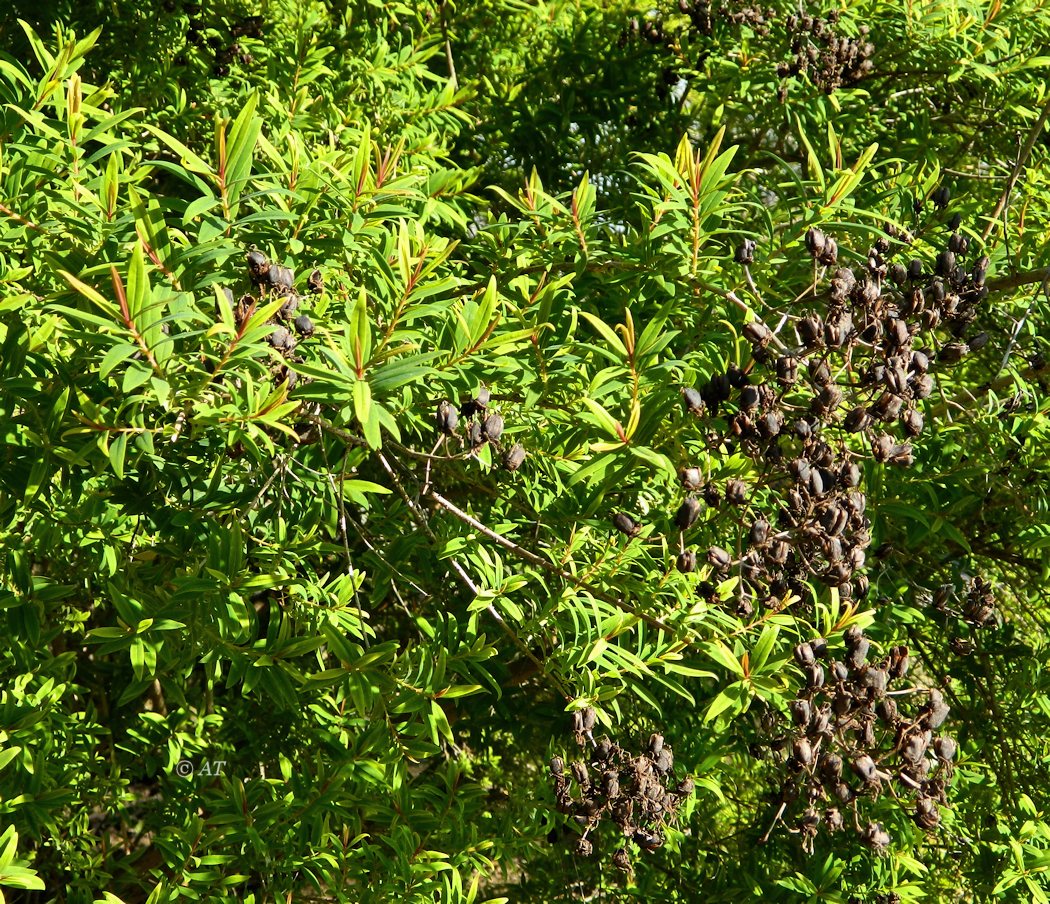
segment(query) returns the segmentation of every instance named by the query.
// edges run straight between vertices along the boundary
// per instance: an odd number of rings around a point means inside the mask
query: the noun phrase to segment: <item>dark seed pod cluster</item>
[[[440,401],[434,416],[438,432],[445,437],[457,435],[460,422],[464,425],[463,445],[473,453],[488,443],[499,449],[505,426],[504,418],[500,413],[490,410],[491,390],[483,384],[473,397],[463,400],[458,408],[446,399]],[[502,451],[501,463],[506,470],[512,472],[517,471],[525,461],[526,455],[524,447],[518,442]]]
[[[246,253],[246,263],[249,280],[258,295],[247,294],[234,304],[232,290],[225,289],[224,294],[232,312],[236,325],[240,329],[260,303],[269,297],[283,298],[284,302],[269,323],[275,326],[266,341],[281,357],[271,368],[274,384],[287,383],[290,390],[296,386],[299,378],[292,366],[304,359],[296,351],[299,341],[309,339],[315,332],[314,322],[305,314],[295,315],[301,301],[294,288],[294,274],[291,269],[273,262],[253,245]],[[320,286],[320,272],[314,271]]]
[[[778,820],[796,828],[806,852],[812,852],[813,841],[820,830],[835,833],[849,825],[863,843],[877,853],[883,853],[893,840],[881,825],[863,818],[864,803],[888,792],[907,809],[913,821],[926,831],[938,827],[957,748],[954,739],[938,733],[950,710],[939,689],[894,691],[894,682],[902,682],[908,673],[909,653],[905,646],[894,647],[880,660],[870,659],[871,644],[855,625],[846,632],[842,659],[831,659],[828,642],[821,637],[798,645],[793,655],[804,676],[802,687],[789,707],[791,727],[771,738],[768,744],[783,773],[777,790]]]
[[[734,605],[739,616],[750,617],[756,600],[778,609],[789,599],[808,599],[807,584],[812,581],[836,588],[841,599],[863,599],[870,589],[865,569],[871,537],[864,484],[865,470],[876,464],[907,468],[914,460],[913,443],[926,429],[923,403],[935,389],[933,372],[963,355],[960,341],[942,342],[936,332],[964,333],[985,294],[986,257],[966,265],[968,246],[955,231],[948,240],[951,258],[941,253],[934,268],[916,257],[907,265],[892,261],[891,246],[904,247],[912,237],[895,228],[869,248],[863,269],[840,266],[838,242],[817,227],[805,234],[804,250],[816,265],[813,293],[820,303],[795,322],[797,346],[774,345],[771,331],[758,319],[745,324],[743,335],[752,345],[753,364],[712,375],[703,385],[682,389],[684,413],[697,420],[710,453],[733,449],[751,459],[762,480],[756,487],[749,478],[730,478],[719,487],[688,462],[682,466],[679,479],[687,496],[673,522],[681,532],[693,524],[699,511],[689,499],[696,493],[714,512],[710,523],[739,520],[732,510],[760,501],[764,515],[744,521],[746,545],[735,557],[718,545],[706,550],[706,560],[718,578],[739,577]],[[975,624],[993,621],[993,607],[973,602],[964,618]],[[698,557],[678,555],[675,568],[687,574]]]
[[[611,860],[618,869],[630,872],[632,850],[655,851],[665,843],[667,827],[673,824],[681,806],[694,790],[693,781],[687,777],[679,780],[675,777],[673,752],[660,734],[653,734],[644,750],[636,755],[605,737],[594,741],[595,712],[588,707],[573,714],[573,736],[585,754],[567,766],[563,757],[555,756],[550,760],[549,773],[558,812],[571,816],[583,831],[576,842],[575,851],[578,856],[592,856],[602,824],[614,827]]]
[[[783,79],[805,75],[825,94],[831,94],[840,87],[852,87],[873,71],[874,44],[867,40],[868,26],[860,26],[857,38],[845,33],[840,25],[837,10],[832,10],[825,17],[791,14],[786,17],[785,24],[790,44],[791,59],[777,66],[777,75]],[[780,97],[782,103],[786,96],[786,85],[782,85]]]

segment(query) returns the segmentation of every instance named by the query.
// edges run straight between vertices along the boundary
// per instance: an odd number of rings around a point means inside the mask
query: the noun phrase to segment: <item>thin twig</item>
[[[491,603],[487,603],[485,608],[491,617],[496,621],[511,640],[533,663],[541,674],[551,680],[569,701],[574,695],[558,676],[547,671],[542,662],[522,641]],[[376,451],[376,458],[393,482],[398,493],[408,508],[411,516],[432,542],[437,542],[437,538],[430,526],[424,513],[408,494],[394,470],[381,452]],[[459,578],[476,597],[481,595],[482,591],[455,557],[450,557],[449,562]]]
[[[493,530],[460,509],[435,491],[431,490],[428,494],[438,505],[514,554],[588,592],[597,598],[610,603],[659,630],[673,633],[673,629],[661,620],[650,615],[621,599],[583,582],[575,576],[559,568],[551,562],[523,547]]]
[[[1041,112],[1039,117],[1030,132],[1024,146],[1021,150],[998,202],[990,217],[981,237],[982,242],[986,242],[997,223],[1000,215],[1008,202],[1012,190],[1029,158],[1039,134],[1050,115],[1050,99],[1048,99]]]

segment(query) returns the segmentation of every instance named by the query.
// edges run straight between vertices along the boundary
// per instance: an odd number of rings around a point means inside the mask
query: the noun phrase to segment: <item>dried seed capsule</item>
[[[550,761],[550,771],[553,776],[562,776],[564,773],[564,760],[559,756],[553,756]]]
[[[875,763],[871,757],[867,755],[862,755],[855,758],[851,763],[851,767],[855,774],[863,781],[867,783],[875,781],[876,777],[877,768]]]
[[[950,200],[951,196],[950,190],[947,185],[942,185],[932,193],[931,198],[932,203],[938,208],[942,208],[946,207]]]
[[[938,275],[949,277],[955,272],[957,264],[956,254],[949,250],[945,250],[940,253],[936,260],[936,271]]]
[[[680,468],[679,475],[679,480],[683,488],[689,491],[698,490],[702,484],[703,480],[700,470],[695,467]]]
[[[824,253],[826,242],[826,238],[824,233],[819,229],[815,227],[811,227],[807,232],[805,238],[805,244],[807,249],[812,256],[816,258]]]
[[[930,738],[929,732],[914,732],[905,739],[901,749],[901,755],[906,761],[914,766],[920,763],[923,759],[929,744]]]
[[[613,518],[613,524],[616,529],[621,532],[632,538],[638,535],[642,527],[634,521],[631,517],[624,513],[620,512],[615,514]]]
[[[694,571],[696,567],[696,555],[694,551],[689,549],[681,551],[676,560],[676,567],[679,572],[684,573],[690,573]]]
[[[677,528],[681,531],[685,531],[694,524],[701,511],[701,503],[696,499],[692,497],[687,497],[682,503],[674,517],[674,522]]]
[[[819,688],[823,686],[825,681],[825,676],[823,666],[817,662],[813,662],[807,664],[804,670],[806,675],[806,683],[808,688],[813,689]]]
[[[794,757],[804,766],[810,766],[813,761],[813,753],[812,746],[807,738],[799,738],[794,741],[792,749]]]
[[[823,755],[821,759],[819,767],[822,776],[827,783],[837,783],[841,777],[843,765],[841,757],[833,753]]]
[[[315,268],[310,274],[307,281],[308,286],[312,293],[319,294],[323,291],[323,277],[320,269]]]
[[[654,757],[664,748],[664,739],[662,735],[658,733],[653,733],[649,740],[649,754]]]
[[[268,269],[266,276],[266,280],[270,288],[276,291],[291,291],[294,285],[294,275],[291,269],[277,265],[271,264]]]
[[[269,272],[270,265],[266,257],[254,247],[245,254],[251,280],[256,283],[262,282]]]
[[[579,786],[583,789],[587,789],[590,785],[589,773],[585,764],[581,761],[576,761],[571,764],[571,770],[573,777]]]
[[[799,665],[805,667],[815,661],[815,655],[812,646],[808,643],[804,642],[797,645],[794,649],[793,654],[796,661]]]
[[[745,410],[750,410],[756,408],[759,403],[759,391],[757,387],[749,385],[742,388],[740,400],[741,408]]]
[[[498,414],[494,413],[485,418],[483,425],[483,433],[486,439],[490,441],[497,441],[503,433],[504,427],[504,419]]]
[[[713,546],[708,549],[707,556],[707,560],[716,570],[721,571],[728,569],[732,562],[732,558],[726,550],[717,546]]]
[[[698,416],[702,414],[704,409],[704,402],[699,391],[690,387],[682,388],[682,393],[683,403],[686,413],[692,414]]]
[[[794,700],[791,705],[792,715],[794,723],[800,727],[808,726],[812,718],[812,707],[808,700]]]
[[[908,273],[908,278],[913,281],[917,281],[921,278],[923,268],[921,260],[914,258],[909,262]]]
[[[940,813],[934,801],[929,798],[921,797],[916,801],[916,811],[913,817],[916,824],[921,828],[925,830],[932,830],[940,823]]]
[[[891,726],[895,725],[898,720],[898,710],[895,700],[891,697],[882,697],[876,706],[876,713],[881,720]]]
[[[844,462],[840,468],[838,475],[838,479],[839,485],[847,489],[856,487],[860,484],[862,477],[862,472],[860,467],[854,462]]]
[[[850,647],[846,661],[848,666],[854,669],[860,669],[865,663],[866,658],[870,648],[870,643],[867,639],[862,637],[858,640],[856,644]]]
[[[838,249],[836,240],[830,237],[826,237],[824,247],[821,253],[817,256],[818,262],[827,266],[832,266],[836,263],[838,255]]]
[[[935,729],[941,726],[947,718],[951,708],[946,704],[940,691],[933,688],[930,692],[930,698],[923,712],[923,718],[925,722],[931,729]]]
[[[578,856],[585,857],[591,856],[593,852],[593,844],[587,837],[580,837],[576,843],[575,851]]]
[[[728,502],[735,504],[744,504],[747,499],[747,486],[742,480],[736,479],[727,480],[725,491],[725,497]]]
[[[315,330],[313,322],[307,315],[303,314],[295,318],[294,325],[298,333],[304,338],[308,338],[312,336]]]
[[[879,823],[869,822],[862,835],[862,840],[871,850],[877,854],[883,854],[892,841],[891,837]]]
[[[475,421],[469,425],[467,432],[467,438],[472,449],[480,448],[486,441],[483,429],[482,424]]]
[[[282,326],[278,326],[273,331],[268,338],[269,344],[277,350],[283,352],[291,351],[295,345],[295,340],[288,329]]]
[[[890,678],[894,680],[902,678],[907,674],[910,661],[909,650],[907,646],[900,645],[893,647],[890,651],[887,664],[887,667]]]
[[[911,385],[911,393],[914,399],[919,400],[927,398],[932,392],[934,383],[932,378],[929,374],[925,374],[914,380]]]
[[[823,323],[819,315],[812,313],[799,321],[796,328],[800,343],[807,348],[813,348],[821,343],[823,335]]]
[[[631,872],[631,863],[629,855],[626,849],[621,847],[615,850],[612,857],[612,864],[618,869],[624,872]]]
[[[438,406],[436,414],[436,421],[438,429],[443,434],[450,435],[454,433],[458,422],[458,414],[455,409],[448,400],[442,400]]]
[[[954,739],[946,736],[942,736],[937,738],[934,742],[934,751],[937,759],[943,763],[950,763],[954,758],[957,751],[957,745]]]
[[[890,267],[889,274],[890,278],[896,285],[901,286],[907,281],[908,275],[907,269],[901,263],[895,263]]]
[[[746,265],[753,263],[754,259],[754,254],[758,244],[752,239],[744,239],[737,248],[734,257],[735,261],[739,264]]]
[[[847,432],[854,433],[864,431],[870,423],[870,417],[864,407],[858,406],[850,411],[843,420],[843,427]]]
[[[655,756],[654,763],[655,769],[662,775],[666,775],[671,769],[673,765],[673,754],[671,748],[666,746]]]
[[[872,453],[875,460],[879,462],[884,462],[888,460],[893,449],[894,445],[892,437],[887,434],[882,434],[872,440]]]
[[[784,386],[791,386],[797,381],[798,359],[791,356],[782,356],[777,359],[776,366],[777,379],[780,384]]]
[[[811,359],[808,366],[808,371],[811,379],[817,386],[825,386],[831,383],[832,377],[830,369],[827,363],[823,360]]]
[[[503,457],[503,466],[508,471],[513,472],[519,469],[526,457],[526,453],[521,444],[515,443],[511,448],[506,451]]]
[[[756,346],[763,346],[771,340],[773,335],[771,330],[763,323],[756,320],[750,322],[744,326],[743,333],[746,339]]]
[[[769,536],[770,526],[769,522],[764,518],[759,517],[752,525],[749,536],[750,543],[755,546],[762,546],[766,543]]]

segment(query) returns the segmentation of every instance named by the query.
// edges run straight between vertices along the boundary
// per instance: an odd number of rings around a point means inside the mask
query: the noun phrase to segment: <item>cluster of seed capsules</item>
[[[791,14],[786,17],[785,24],[790,40],[791,61],[778,64],[777,75],[783,79],[805,75],[825,94],[831,94],[839,88],[853,86],[873,71],[874,44],[866,40],[869,30],[866,25],[859,26],[857,38],[840,32],[837,28],[839,17],[838,11],[833,9],[825,17]],[[778,96],[781,102],[786,100],[787,86],[781,85]]]
[[[652,734],[645,750],[636,756],[604,737],[594,742],[595,711],[589,707],[573,713],[575,742],[589,755],[569,764],[568,772],[561,756],[552,757],[549,768],[557,810],[572,817],[583,828],[574,849],[579,856],[591,856],[595,849],[594,841],[603,822],[613,824],[619,839],[610,859],[617,868],[629,873],[632,868],[630,848],[632,844],[647,852],[655,851],[666,843],[665,828],[674,821],[681,806],[695,788],[689,777],[677,780],[673,774],[674,754],[660,734]]]
[[[861,804],[880,796],[885,789],[908,807],[913,821],[923,830],[933,830],[941,821],[939,805],[945,805],[957,747],[952,737],[934,734],[946,721],[950,709],[938,689],[893,691],[893,683],[904,679],[908,672],[910,654],[905,646],[893,647],[882,661],[869,662],[870,642],[856,625],[846,631],[844,660],[830,660],[827,640],[819,638],[798,645],[793,654],[805,677],[802,688],[790,706],[792,729],[775,736],[769,744],[784,771],[776,792],[779,808],[766,839],[781,819],[801,836],[804,849],[810,852],[819,829],[834,833],[851,826],[864,844],[881,854],[892,841],[883,825],[861,817]],[[923,701],[905,713],[904,701],[909,697]]]
[[[502,415],[489,410],[491,390],[483,385],[474,396],[464,401],[457,407],[447,399],[439,401],[435,415],[435,424],[441,439],[457,437],[461,419],[464,423],[464,431],[460,441],[472,454],[488,443],[499,449],[505,425]],[[517,471],[525,461],[526,453],[521,443],[516,443],[502,449],[502,466],[509,471]]]
[[[268,323],[276,325],[266,340],[279,356],[270,369],[275,385],[286,382],[289,389],[294,388],[299,378],[290,365],[304,360],[296,351],[299,339],[309,339],[314,333],[315,327],[308,314],[295,314],[300,304],[300,296],[296,293],[294,272],[289,268],[272,262],[253,246],[245,255],[249,278],[258,295],[246,294],[235,300],[233,291],[227,287],[223,290],[226,303],[239,331],[262,299],[283,298],[284,302]],[[324,290],[321,272],[315,268],[308,278],[308,287],[314,295]]]
[[[817,229],[809,229],[804,243],[814,265],[814,297],[823,297],[823,308],[811,310],[796,320],[797,347],[786,348],[765,324],[755,319],[743,328],[755,359],[744,370],[733,366],[712,376],[702,387],[681,390],[685,413],[704,422],[709,450],[738,449],[751,458],[760,477],[758,488],[736,477],[717,485],[699,468],[687,464],[679,470],[679,482],[687,494],[672,519],[682,538],[675,565],[683,574],[697,569],[697,552],[685,545],[684,536],[706,508],[739,507],[746,532],[735,555],[719,545],[706,549],[706,560],[716,576],[739,575],[735,603],[740,617],[751,617],[756,600],[774,608],[790,597],[807,598],[806,585],[812,579],[836,588],[841,599],[861,599],[870,591],[865,569],[871,527],[863,485],[865,460],[906,467],[914,461],[912,442],[926,427],[921,405],[935,389],[931,368],[951,365],[988,340],[984,333],[962,340],[986,291],[984,283],[988,260],[982,256],[968,268],[961,263],[969,245],[951,221],[951,236],[931,271],[917,257],[906,264],[889,262],[891,240],[903,246],[910,237],[898,230],[874,243],[860,272],[840,264],[837,242]],[[641,529],[632,517],[622,511],[614,516],[614,527],[632,537]],[[754,261],[755,245],[748,239],[737,250],[735,260],[746,267]],[[767,492],[757,515],[748,517],[757,488]],[[697,590],[714,601],[713,587],[705,581]],[[989,621],[994,616],[971,604],[971,613]],[[935,331],[947,329],[949,340],[938,346]],[[724,413],[726,429],[717,430],[716,416]]]
[[[724,0],[715,7],[709,0],[677,0],[677,10],[689,18],[688,32],[697,35],[712,36],[716,18],[732,26],[749,26],[759,37],[768,35],[771,23],[775,21],[776,11],[773,7],[761,7],[756,3],[745,0]],[[640,37],[650,44],[672,48],[680,47],[684,36],[681,29],[668,29],[658,14],[643,20],[631,18],[622,38]]]

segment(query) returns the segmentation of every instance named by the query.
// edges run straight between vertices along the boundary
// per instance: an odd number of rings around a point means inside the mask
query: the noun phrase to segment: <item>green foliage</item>
[[[0,30],[0,195],[0,899],[61,902],[627,900],[1047,900],[1050,685],[1046,669],[1050,524],[1048,350],[1047,13],[1037,2],[856,4],[841,9],[834,32],[872,45],[870,71],[830,87],[814,69],[778,76],[798,34],[793,3],[755,14],[741,3],[701,6],[465,0],[415,4],[273,0],[259,12],[246,2],[125,4],[20,2]],[[874,430],[848,435],[829,414],[837,457],[859,463],[871,546],[851,581],[795,580],[758,595],[741,562],[756,518],[783,529],[783,467],[730,433],[739,398],[691,414],[680,392],[741,373],[774,386],[772,363],[810,310],[826,311],[829,278],[805,250],[807,230],[821,228],[859,275],[879,239],[891,260],[932,271],[958,212],[972,261],[989,256],[988,291],[970,317],[917,333],[936,380],[908,469],[875,460]],[[959,752],[938,829],[919,828],[907,792],[866,795],[860,811],[893,838],[881,857],[850,832],[799,837],[795,821],[775,819],[789,769],[773,738],[808,691],[791,650],[820,635],[840,658],[855,627],[872,639],[872,662],[904,643],[912,650],[910,714],[936,686],[944,691]],[[586,713],[624,750],[642,750],[656,731],[674,748],[674,778],[694,781],[655,851],[560,812],[547,761],[575,757],[571,713]],[[682,467],[695,467],[719,495],[679,532]],[[861,382],[870,336],[831,380],[865,406],[878,404]],[[815,395],[805,377],[781,401],[800,417]],[[447,436],[434,423],[443,399],[461,416]],[[944,347],[957,340],[973,350],[951,367]],[[748,488],[741,506],[724,501],[731,480]],[[572,854],[580,834],[596,841],[593,858]],[[610,855],[623,844],[634,869],[616,870]],[[699,551],[696,570],[674,567],[683,550]],[[740,264],[743,238],[757,240],[751,263]],[[293,269],[294,290],[278,287],[281,267]],[[721,546],[733,568],[704,557]],[[614,530],[618,512],[638,530]]]

